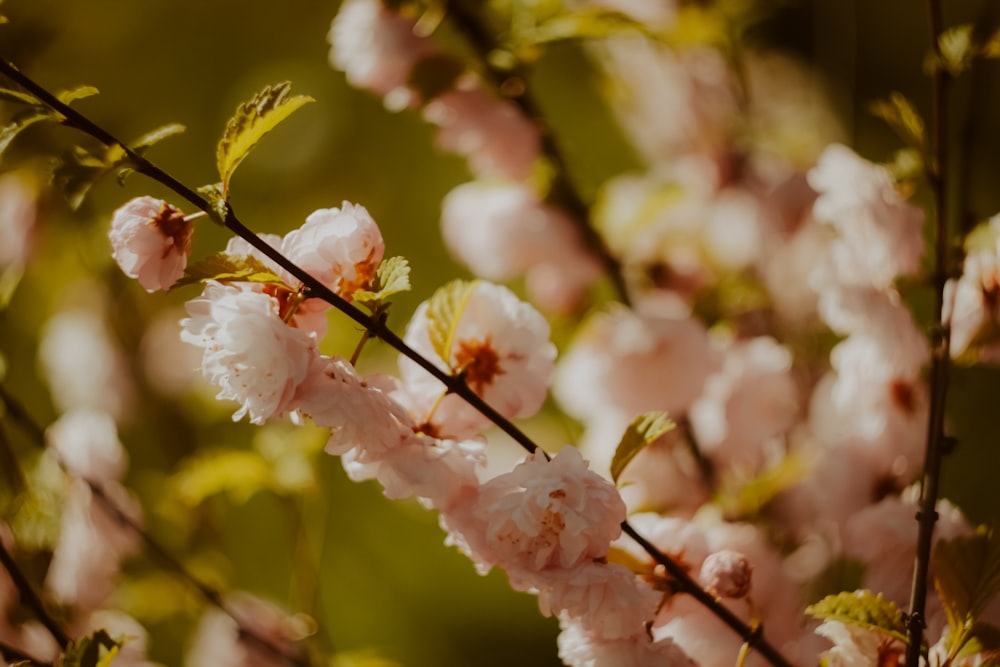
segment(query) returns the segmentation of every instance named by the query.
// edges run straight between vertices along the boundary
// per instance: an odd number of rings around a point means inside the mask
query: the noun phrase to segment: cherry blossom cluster
[[[509,280],[523,275],[527,290],[535,302],[552,311],[567,311],[579,305],[584,290],[600,278],[600,265],[584,245],[575,221],[564,210],[545,201],[532,180],[542,158],[542,129],[513,102],[498,95],[478,75],[467,71],[458,76],[451,87],[428,98],[419,89],[419,73],[448,58],[431,38],[416,34],[416,20],[384,5],[381,0],[349,0],[342,5],[329,33],[331,65],[344,72],[350,84],[383,96],[389,109],[421,106],[424,119],[438,127],[436,142],[439,149],[464,156],[477,180],[455,187],[445,199],[441,221],[444,239],[456,258],[479,276],[491,280]]]

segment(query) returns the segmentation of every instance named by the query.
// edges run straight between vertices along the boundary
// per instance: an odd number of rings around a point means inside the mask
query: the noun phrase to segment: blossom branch
[[[137,535],[143,543],[146,549],[163,563],[179,578],[196,590],[205,601],[225,613],[237,623],[241,638],[256,645],[264,651],[294,667],[310,667],[310,662],[301,656],[291,654],[258,633],[244,626],[237,616],[227,607],[220,592],[199,579],[110,498],[102,486],[84,477],[77,477],[88,486],[93,496],[117,522]],[[6,412],[31,438],[38,447],[47,450],[44,430],[28,413],[26,409],[0,385],[0,396]],[[57,635],[58,627],[51,627],[39,613],[42,609],[36,595],[34,603],[30,597],[26,597],[15,576],[15,582],[25,601],[36,613],[64,649],[68,642],[65,634]],[[55,456],[65,474],[74,475],[59,455]],[[7,557],[0,543],[0,558],[14,577],[14,572],[7,563]]]
[[[322,299],[371,332],[372,337],[378,338],[415,363],[445,385],[447,393],[456,394],[530,453],[542,450],[526,434],[473,391],[462,373],[453,375],[443,370],[411,347],[389,328],[383,319],[370,316],[333,291],[256,235],[239,220],[228,203],[222,216],[206,199],[137,153],[98,125],[56,98],[44,88],[25,75],[6,59],[0,57],[0,70],[64,117],[64,124],[79,130],[106,144],[121,146],[135,170],[164,185],[239,236],[302,283],[311,296]],[[768,659],[776,667],[791,667],[791,663],[763,638],[760,628],[755,629],[744,623],[727,608],[700,587],[684,569],[654,546],[625,521],[621,529],[636,541],[652,558],[665,567],[683,591],[692,595]],[[148,544],[168,558],[166,562],[191,578],[193,584],[196,580],[162,549],[157,549],[151,538],[144,536]],[[203,595],[214,594],[213,604],[221,605],[221,599],[211,588],[198,586]]]
[[[489,54],[498,48],[495,40],[480,20],[476,7],[470,7],[462,0],[447,0],[445,4],[448,16],[464,36],[475,52],[485,73],[500,93],[516,105],[525,116],[538,126],[541,134],[542,150],[551,161],[555,169],[549,197],[550,201],[556,202],[569,214],[587,245],[603,266],[622,302],[629,305],[630,298],[621,263],[611,252],[604,240],[591,223],[590,209],[570,180],[568,163],[538,105],[527,89],[527,76],[521,67],[507,73],[491,65]]]
[[[932,157],[927,167],[927,174],[934,200],[933,208],[935,235],[935,264],[933,277],[935,296],[935,321],[932,333],[931,402],[929,413],[924,469],[921,482],[920,508],[917,516],[919,524],[916,559],[907,619],[908,637],[906,664],[918,665],[926,621],[924,617],[933,532],[938,516],[936,510],[942,463],[947,447],[947,440],[944,430],[944,418],[950,371],[950,327],[944,313],[944,292],[948,277],[949,237],[947,187],[948,146],[947,135],[947,100],[950,76],[944,67],[936,66],[932,75],[932,130],[931,145]],[[939,40],[942,29],[941,7],[938,0],[927,0],[932,54],[938,63],[943,61]]]
[[[9,574],[19,594],[21,601],[29,608],[57,642],[61,648],[65,649],[71,641],[66,633],[46,610],[42,601],[32,587],[12,556],[0,540],[0,562]]]

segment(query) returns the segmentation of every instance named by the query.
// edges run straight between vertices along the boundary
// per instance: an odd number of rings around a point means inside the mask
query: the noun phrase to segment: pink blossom
[[[964,260],[962,276],[958,279],[949,281],[946,290],[946,300],[942,315],[951,325],[950,349],[952,356],[959,356],[980,346],[988,351],[985,355],[978,350],[971,357],[983,356],[996,357],[997,342],[1000,337],[1000,251],[996,248],[988,251],[981,250],[969,252]],[[1000,228],[1000,217],[996,217],[991,225]]]
[[[428,302],[420,305],[408,325],[405,340],[410,346],[441,368],[462,371],[469,387],[506,418],[524,418],[535,414],[545,398],[554,367],[555,347],[549,340],[550,329],[547,321],[531,306],[505,287],[477,280],[458,318],[447,361],[440,358],[429,340]],[[411,360],[401,357],[399,361],[402,385],[397,398],[410,408],[419,423],[430,415],[429,422],[434,435],[463,439],[477,434],[490,422],[456,395],[447,395],[431,413],[444,389],[443,385]]]
[[[706,330],[699,320],[692,318],[681,319],[641,315],[623,308],[617,308],[591,317],[559,366],[554,388],[556,396],[566,411],[582,420],[610,406],[629,416],[655,410],[664,410],[672,414],[683,414],[701,392],[708,377],[718,366],[718,355],[711,347]]]
[[[79,408],[89,408],[108,413],[118,421],[127,416],[135,398],[135,392],[126,357],[109,330],[99,308],[76,308],[56,313],[44,326],[38,352],[40,365],[44,371],[55,405],[63,412]],[[88,284],[83,291],[92,295],[93,286]]]
[[[408,82],[414,65],[420,60],[439,51],[432,40],[414,34],[414,20],[384,6],[381,0],[346,0],[342,5],[330,28],[328,40],[331,45],[329,60],[334,68],[344,71],[350,84],[384,96],[387,106],[393,109],[402,109],[414,101]]]
[[[109,236],[113,249],[113,256],[125,274],[138,280],[139,284],[149,292],[169,289],[183,274],[191,251],[192,223],[185,219],[183,212],[166,202],[147,196],[143,196],[130,201],[114,212]]]
[[[201,296],[189,302],[186,307],[190,316],[182,321],[181,340],[203,348],[202,374],[220,388],[217,398],[236,400],[241,407],[234,415],[234,421],[249,413],[251,423],[260,424],[272,416],[280,416],[293,409],[292,400],[298,385],[306,379],[311,360],[317,353],[314,339],[304,331],[289,326],[280,318],[278,301],[264,293],[244,290],[210,281]]]
[[[115,667],[155,667],[155,663],[147,661],[148,635],[146,630],[137,620],[121,611],[106,609],[91,613],[83,625],[85,629],[78,634],[87,636],[99,629],[106,630],[112,638],[123,640],[123,644],[111,664]]]
[[[103,603],[114,589],[121,561],[138,549],[137,535],[123,524],[95,497],[88,485],[79,480],[74,480],[70,485],[61,519],[60,535],[46,576],[45,587],[57,602],[73,605],[81,610],[93,610]],[[110,481],[102,486],[106,495],[133,520],[138,521],[142,515],[139,506],[126,490]]]
[[[654,616],[663,596],[625,567],[619,565],[588,561],[566,570],[557,570],[546,574],[539,582],[539,603],[542,614],[546,616],[557,615],[564,621],[570,619],[579,624],[590,636],[604,640],[624,639],[645,633]]]
[[[36,194],[33,187],[21,176],[7,173],[0,177],[0,273],[11,267],[23,267],[27,262],[34,244],[36,216]]]
[[[559,656],[568,667],[697,667],[698,663],[688,657],[682,649],[668,637],[654,642],[647,633],[640,633],[623,639],[609,640],[592,636],[577,622],[563,622],[562,631],[558,638]]]
[[[286,235],[281,244],[281,250],[288,258],[339,295],[349,300],[356,290],[370,288],[384,254],[384,243],[379,228],[364,207],[344,201],[341,208],[319,209],[308,216],[304,225]]]
[[[769,459],[766,447],[771,439],[780,435],[791,427],[798,413],[798,390],[790,374],[792,359],[788,350],[769,337],[760,337],[735,343],[726,350],[722,370],[708,379],[703,395],[692,405],[689,415],[699,446],[719,465],[753,471],[761,469]]]
[[[557,311],[565,311],[577,304],[585,289],[601,276],[602,270],[598,262],[584,246],[572,222],[561,210],[539,201],[527,186],[515,183],[498,183],[477,181],[458,186],[445,197],[442,212],[442,228],[445,241],[452,253],[478,276],[491,280],[508,280],[524,273],[527,288],[532,299],[546,308]]]
[[[463,532],[473,559],[483,571],[496,564],[506,570],[513,586],[521,590],[533,586],[548,570],[573,568],[584,562],[603,557],[607,552],[610,542],[620,534],[620,523],[625,519],[625,506],[613,484],[587,469],[586,463],[574,447],[565,447],[549,462],[539,454],[532,454],[510,472],[499,475],[481,486],[473,506],[457,511],[462,513],[446,520]]]
[[[842,284],[887,288],[897,276],[917,274],[924,249],[922,210],[906,201],[900,194],[890,173],[883,167],[868,162],[843,145],[831,144],[822,154],[808,176],[809,183],[819,194],[812,210],[817,220],[830,225],[838,234],[831,247],[830,268],[832,280]]]
[[[866,628],[851,624],[846,624],[833,620],[825,620],[814,632],[830,640],[835,645],[822,654],[823,664],[833,667],[869,667],[873,665],[894,664],[903,657],[906,648],[902,643],[888,635]]]
[[[105,413],[89,409],[79,409],[64,414],[46,430],[46,438],[51,448],[55,450],[71,474],[95,482],[120,481],[128,465],[128,457],[118,438],[117,426],[111,416]]]
[[[378,459],[362,461],[360,449],[352,449],[343,455],[342,462],[349,477],[355,481],[375,479],[382,485],[386,496],[391,499],[418,497],[425,505],[444,511],[451,509],[458,500],[474,490],[478,484],[476,469],[486,464],[486,444],[480,440],[438,440],[425,436],[413,435],[399,446],[386,452]]]
[[[302,629],[296,627],[295,620],[277,606],[248,594],[228,595],[226,607],[238,621],[222,611],[214,608],[205,612],[196,628],[192,642],[187,654],[187,664],[191,667],[287,667],[289,660],[268,650],[248,637],[243,630],[248,630],[277,647],[288,656],[301,656],[302,650],[297,641],[303,636]]]
[[[435,143],[442,150],[457,153],[468,158],[471,170],[479,176],[492,176],[515,180],[527,180],[540,152],[541,133],[534,123],[527,119],[513,103],[500,99],[484,91],[476,79],[469,79],[457,88],[444,93],[428,103],[424,110],[425,119],[439,127]]]

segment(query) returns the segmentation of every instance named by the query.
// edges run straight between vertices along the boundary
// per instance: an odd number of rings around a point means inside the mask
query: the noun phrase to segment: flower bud
[[[752,580],[752,566],[746,556],[739,552],[728,550],[723,550],[711,554],[706,558],[701,568],[700,577],[701,581],[708,591],[717,597],[739,599],[747,596],[750,592]]]

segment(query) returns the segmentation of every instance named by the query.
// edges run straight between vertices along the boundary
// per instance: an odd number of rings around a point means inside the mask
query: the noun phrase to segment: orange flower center
[[[464,373],[466,381],[478,394],[482,394],[485,386],[491,384],[495,377],[505,372],[500,366],[500,360],[498,355],[491,345],[491,341],[488,336],[484,341],[459,341],[455,358],[459,370]]]

